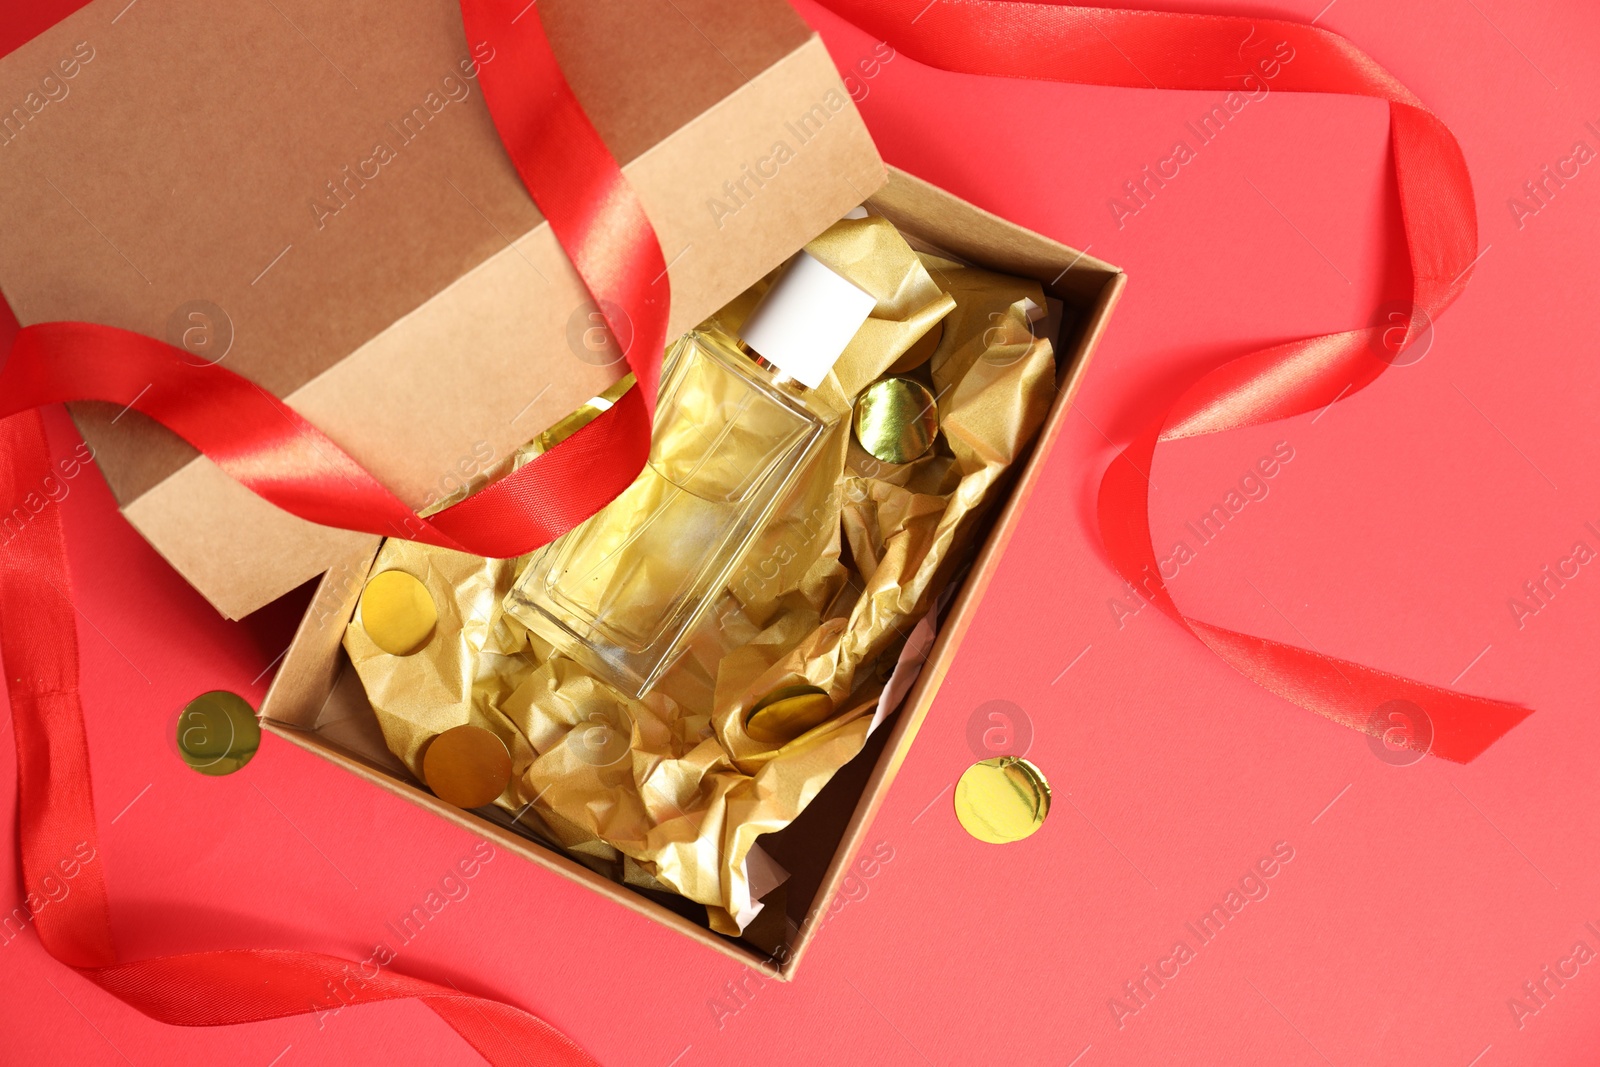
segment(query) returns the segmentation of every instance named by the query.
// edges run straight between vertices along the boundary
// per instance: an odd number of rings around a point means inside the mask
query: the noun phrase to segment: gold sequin
[[[429,742],[423,757],[423,771],[426,784],[441,799],[463,809],[477,808],[492,803],[504,792],[510,780],[512,769],[511,759],[504,743],[491,731],[472,725],[461,725],[440,733]]]
[[[928,453],[940,428],[936,399],[926,387],[910,378],[888,377],[874,382],[854,404],[854,426],[857,439],[866,451],[883,462],[895,464],[908,463]]]
[[[421,581],[407,572],[391,570],[376,575],[367,582],[360,599],[360,618],[363,629],[377,646],[391,655],[406,656],[421,650],[430,640],[437,622],[437,609],[428,591]]]
[[[245,766],[259,750],[261,731],[255,712],[243,698],[231,692],[219,690],[205,693],[189,702],[179,715],[176,727],[176,738],[179,755],[189,767],[203,774],[217,776],[231,774]]]
[[[964,771],[956,786],[954,804],[958,819],[969,834],[981,841],[998,844],[1019,841],[1032,835],[1043,825],[1050,807],[1050,786],[1037,766],[1022,758],[1007,756],[979,761]]]
[[[764,744],[782,746],[830,718],[835,710],[832,701],[822,689],[809,685],[785,686],[770,693],[754,706],[746,723],[746,731],[752,739]]]
[[[890,374],[904,374],[926,363],[935,352],[944,335],[944,323],[941,321],[936,323],[914,343],[907,350],[889,369]]]

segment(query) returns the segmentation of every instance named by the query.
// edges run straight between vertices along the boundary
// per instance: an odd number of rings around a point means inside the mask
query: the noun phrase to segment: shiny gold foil
[[[746,732],[758,742],[779,747],[799,737],[832,716],[834,709],[832,701],[824,690],[813,686],[785,687],[762,701],[751,712],[746,723]]]
[[[442,731],[468,722],[500,737],[512,760],[512,781],[495,803],[519,817],[518,826],[618,882],[678,894],[705,905],[712,929],[735,935],[758,914],[746,862],[760,837],[787,827],[866,740],[881,691],[908,635],[966,560],[999,482],[1035,436],[1054,394],[1055,368],[1050,341],[1033,336],[1029,310],[1045,303],[1040,285],[914,252],[885,219],[842,220],[807,249],[878,299],[878,306],[813,399],[840,412],[823,448],[754,543],[681,657],[642,701],[625,698],[531,636],[500,605],[526,561],[493,561],[400,541],[385,542],[373,571],[404,570],[419,577],[440,611],[435,635],[424,650],[408,658],[387,655],[353,622],[344,640],[391,750],[421,780],[425,744]],[[913,374],[938,397],[939,444],[909,464],[885,464],[853,442],[849,411],[859,393],[901,361],[941,321],[944,331]],[[765,287],[762,282],[701,327],[734,333]],[[741,467],[732,454],[717,459],[732,484]],[[648,559],[632,562],[645,582],[653,570]],[[650,507],[648,486],[637,504]]]
[[[899,375],[908,373],[925,364],[935,352],[942,341],[944,330],[943,322],[938,322],[889,367],[889,373]]]
[[[910,378],[891,376],[872,383],[855,402],[854,426],[856,441],[876,459],[893,464],[904,464],[921,457],[932,447],[937,434],[939,421],[936,398],[924,385]]]
[[[458,807],[469,809],[490,804],[505,790],[510,781],[512,766],[505,744],[493,733],[481,727],[465,724],[445,731],[427,742],[423,757],[424,782],[440,798]]]
[[[244,698],[229,691],[216,690],[205,693],[188,703],[179,716],[176,726],[176,741],[180,756],[190,768],[208,776],[224,776],[242,769],[254,756],[259,749],[261,730],[256,714]]]
[[[376,574],[369,579],[359,601],[358,614],[362,627],[377,646],[392,655],[405,656],[419,651],[432,636],[437,620],[437,610],[424,585],[413,576],[401,570],[388,570]]]
[[[954,806],[958,820],[971,836],[986,843],[1003,844],[1023,840],[1041,828],[1049,812],[1051,793],[1041,770],[1027,760],[1010,756],[982,760],[970,766],[959,779],[954,794]]]

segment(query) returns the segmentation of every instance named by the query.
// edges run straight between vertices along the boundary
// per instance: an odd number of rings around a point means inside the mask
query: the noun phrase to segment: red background
[[[1519,1028],[1506,1002],[1600,927],[1600,777],[1595,774],[1600,562],[1586,567],[1520,627],[1507,602],[1581,540],[1600,551],[1595,363],[1597,198],[1592,164],[1520,227],[1506,202],[1581,140],[1600,150],[1599,15],[1590,4],[1496,0],[1335,0],[1318,23],[1348,36],[1419,94],[1460,137],[1475,183],[1484,253],[1467,293],[1438,325],[1428,356],[1320,415],[1164,448],[1154,472],[1157,545],[1174,539],[1280,440],[1295,458],[1172,586],[1197,617],[1538,709],[1473,765],[1384,763],[1364,739],[1253,688],[1153,610],[1118,623],[1107,602],[1120,592],[1093,530],[1093,492],[1112,453],[1198,369],[1258,345],[1365,323],[1406,283],[1381,103],[1279,94],[1250,106],[1138,214],[1117,224],[1107,202],[1218,95],[1063,87],[938,74],[899,56],[864,84],[860,106],[887,159],[990,209],[1123,266],[1132,281],[999,576],[871,835],[894,855],[829,924],[794,985],[765,984],[732,1013],[712,1007],[739,966],[542,870],[502,854],[398,957],[395,968],[522,1004],[560,1026],[608,1065],[1011,1062],[1022,1064],[1581,1064],[1600,1057],[1600,962],[1585,966]],[[223,624],[117,516],[104,486],[89,472],[63,501],[78,597],[101,844],[124,959],[223,946],[316,948],[359,959],[471,849],[475,839],[273,737],[243,773],[209,780],[182,767],[169,739],[179,707],[204,689],[231,688],[258,700],[295,619],[293,603]],[[47,957],[30,931],[0,947],[0,1061],[135,1064],[478,1063],[434,1014],[411,1002],[204,1031],[152,1023]],[[1055,811],[1027,842],[996,848],[969,839],[954,820],[947,789],[972,758],[965,731],[975,707],[994,698],[1016,702],[1032,722],[1031,757],[1055,786]],[[1295,850],[1269,887],[1120,1029],[1107,1001],[1156,961],[1278,841]],[[795,0],[847,68],[875,43],[807,0]],[[12,48],[76,6],[60,0],[5,14],[0,49]],[[1186,9],[1312,20],[1324,3],[1188,2]],[[14,834],[14,753],[0,741],[0,824]],[[0,908],[20,900],[13,849],[0,850]],[[52,415],[57,454],[75,443],[63,415]]]

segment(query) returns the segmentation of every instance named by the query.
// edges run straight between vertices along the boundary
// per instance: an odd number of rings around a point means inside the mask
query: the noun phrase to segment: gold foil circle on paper
[[[911,462],[926,454],[932,447],[938,433],[939,415],[936,401],[931,391],[915,380],[903,377],[886,377],[874,383],[857,399],[854,409],[854,427],[857,440],[866,451],[881,461],[897,465]]]
[[[756,704],[749,715],[745,729],[751,738],[764,744],[780,746],[794,740],[831,717],[835,710],[833,702],[825,690],[812,684],[781,687]]]
[[[492,803],[504,792],[511,779],[512,761],[506,746],[494,733],[477,726],[466,724],[444,731],[427,744],[423,758],[423,770],[425,783],[441,799],[463,809],[477,808]]]
[[[891,366],[888,373],[895,374],[905,374],[925,364],[932,356],[938,347],[944,336],[944,323],[941,321],[936,323]]]
[[[259,750],[261,731],[255,712],[240,695],[217,689],[203,694],[188,703],[177,718],[176,738],[179,755],[192,770],[211,776],[227,775],[242,769]]]
[[[373,576],[367,583],[360,598],[359,610],[362,627],[375,645],[391,655],[408,656],[420,651],[432,637],[438,618],[435,603],[422,582],[411,574],[398,570],[388,570]]]
[[[1051,797],[1049,785],[1039,768],[1025,759],[1009,756],[981,760],[964,771],[956,786],[954,804],[957,819],[971,836],[986,843],[1003,844],[1023,840],[1038,831],[1048,815]]]

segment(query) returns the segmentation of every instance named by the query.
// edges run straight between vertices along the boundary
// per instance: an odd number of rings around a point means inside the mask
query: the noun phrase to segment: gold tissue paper
[[[844,219],[807,246],[807,251],[878,299],[875,308],[815,398],[840,412],[827,443],[748,551],[684,653],[642,700],[626,698],[529,633],[503,606],[509,590],[532,557],[494,561],[398,540],[385,542],[371,572],[402,571],[421,581],[438,610],[432,638],[411,656],[391,655],[376,644],[356,614],[343,640],[391,750],[421,782],[427,743],[448,729],[468,724],[494,732],[511,756],[511,782],[495,801],[505,821],[618,881],[698,901],[715,931],[735,936],[753,920],[770,885],[752,885],[749,860],[761,837],[789,826],[893,708],[878,705],[912,632],[964,566],[997,485],[1022,456],[1043,421],[1056,389],[1052,341],[1036,333],[1046,302],[1040,285],[914,250],[886,219]],[[891,371],[921,383],[936,398],[938,435],[931,450],[908,464],[889,464],[868,454],[853,437],[850,406],[874,381]],[[733,335],[765,289],[764,280],[700,327]],[[570,433],[627,387],[627,380],[527,447],[523,460]]]

